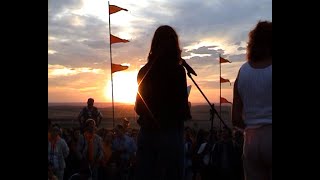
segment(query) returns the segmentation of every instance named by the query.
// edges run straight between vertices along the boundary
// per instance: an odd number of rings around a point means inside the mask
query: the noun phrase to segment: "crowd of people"
[[[54,137],[59,137],[59,141],[56,142],[56,163],[52,158],[52,149],[48,150],[49,161],[48,168],[48,179],[68,180],[77,179],[88,179],[90,178],[100,180],[135,180],[135,172],[137,145],[137,137],[139,130],[131,128],[129,123],[125,118],[122,124],[117,124],[114,129],[96,128],[93,120],[89,119],[86,124],[82,135],[79,128],[63,128],[56,124],[52,124],[48,126],[49,143],[48,147],[51,147]],[[233,180],[244,180],[241,156],[242,155],[243,135],[241,131],[234,129],[232,132],[227,129],[219,130],[210,133],[210,131],[202,129],[197,130],[194,128],[184,127],[184,180],[194,180],[219,179],[224,180],[228,179]],[[210,135],[214,137],[210,143]],[[62,164],[56,167],[55,164]],[[164,147],[169,149],[171,147]],[[90,151],[90,145],[92,146]]]

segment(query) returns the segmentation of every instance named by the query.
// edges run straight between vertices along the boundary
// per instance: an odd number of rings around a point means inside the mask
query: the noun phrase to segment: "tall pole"
[[[112,65],[112,55],[111,40],[111,30],[110,15],[110,4],[108,0],[109,16],[109,36],[110,44],[109,42],[110,52],[110,62],[111,74],[111,78],[112,94],[112,105],[113,121],[113,128],[115,127],[114,120],[114,101],[113,86],[113,80]]]
[[[220,87],[220,91],[219,106],[219,114],[221,117],[221,54],[219,54],[219,58],[220,72],[219,80],[220,84],[219,82]],[[221,120],[220,122],[220,132],[221,130]]]

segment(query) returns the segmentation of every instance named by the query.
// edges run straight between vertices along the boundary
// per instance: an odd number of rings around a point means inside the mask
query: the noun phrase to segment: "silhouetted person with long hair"
[[[243,160],[246,180],[272,180],[272,22],[264,21],[259,21],[256,26],[249,34],[249,40],[247,48],[247,62],[242,65],[240,69],[234,85],[234,94],[232,116],[233,125],[244,129],[244,139]]]
[[[191,117],[188,101],[186,74],[181,62],[181,50],[179,46],[178,36],[172,27],[165,25],[159,27],[155,32],[152,41],[147,64],[141,68],[138,74],[138,81],[139,87],[135,106],[135,110],[139,116],[138,122],[141,128],[138,137],[137,144],[138,148],[137,153],[137,169],[136,180],[147,180],[168,179],[183,180],[184,154],[184,121]]]

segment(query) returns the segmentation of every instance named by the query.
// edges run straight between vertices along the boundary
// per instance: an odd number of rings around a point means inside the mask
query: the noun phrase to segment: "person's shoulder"
[[[240,67],[240,69],[243,68],[249,67],[249,65],[248,61],[244,62]]]
[[[146,64],[140,68],[139,73],[138,71],[138,75],[143,74],[145,74],[148,69],[149,66],[148,63]]]
[[[246,69],[250,68],[250,66],[248,62],[244,62],[240,67],[238,73],[239,75],[240,73],[240,72],[244,71],[248,71]]]
[[[82,109],[82,111],[86,111],[88,109],[87,106],[84,106]]]
[[[62,144],[67,144],[65,139],[61,138],[56,142]]]
[[[149,68],[147,67],[149,67],[148,63],[146,64],[142,67],[140,69],[137,76],[138,81],[140,81],[142,78],[147,72]]]

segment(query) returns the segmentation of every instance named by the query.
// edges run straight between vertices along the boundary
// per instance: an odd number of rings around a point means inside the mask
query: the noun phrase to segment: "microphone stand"
[[[214,107],[214,104],[209,101],[198,85],[194,80],[191,75],[190,72],[187,72],[188,77],[191,79],[198,89],[207,102],[210,107],[210,119],[211,123],[210,130],[210,143],[213,143],[213,126],[214,114],[218,115],[217,116],[220,120],[224,126],[226,128],[230,130],[230,129],[221,118],[220,116]]]

